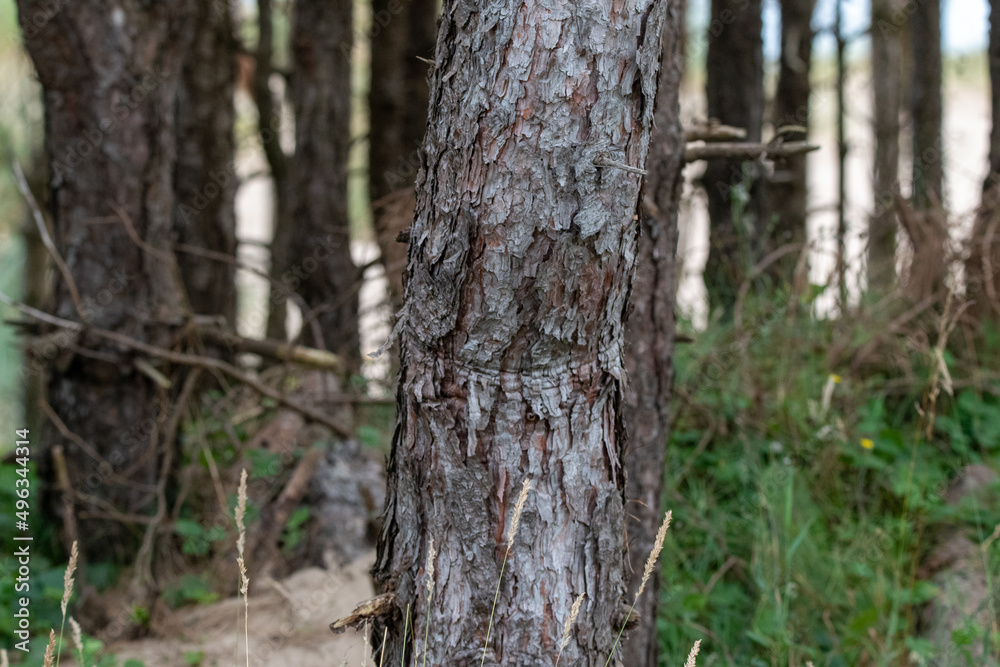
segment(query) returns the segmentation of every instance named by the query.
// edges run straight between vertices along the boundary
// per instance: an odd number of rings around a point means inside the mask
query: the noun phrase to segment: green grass
[[[840,363],[884,330],[885,322],[871,314],[840,322],[793,318],[778,300],[747,305],[743,335],[730,325],[714,323],[692,343],[679,345],[676,357],[675,423],[668,451],[666,504],[674,510],[677,527],[669,533],[664,555],[660,635],[665,655],[676,655],[696,639],[705,638],[701,665],[814,665],[903,664],[911,650],[928,655],[930,648],[916,637],[915,619],[921,603],[935,593],[930,585],[914,577],[914,567],[929,550],[929,537],[941,523],[958,522],[981,544],[1000,520],[1000,511],[993,507],[945,508],[942,496],[946,484],[964,465],[981,462],[997,468],[1000,442],[1000,383],[994,378],[937,400],[938,417],[929,442],[922,434],[917,408],[931,379],[931,354],[903,336],[887,337],[867,365]],[[946,354],[955,383],[980,376],[977,370]],[[997,368],[995,345],[988,359],[980,358],[981,368]],[[827,411],[823,410],[822,394],[829,381],[833,390]],[[995,577],[1000,561],[994,554],[989,565]],[[990,640],[991,655],[997,656],[997,636]]]

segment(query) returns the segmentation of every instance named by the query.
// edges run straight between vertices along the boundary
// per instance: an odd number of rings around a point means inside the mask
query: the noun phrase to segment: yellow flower
[[[866,438],[861,438],[860,444],[864,449],[871,450],[874,448],[874,443],[872,439]]]
[[[842,378],[839,375],[835,374],[831,374],[830,377],[835,385],[840,383]]]

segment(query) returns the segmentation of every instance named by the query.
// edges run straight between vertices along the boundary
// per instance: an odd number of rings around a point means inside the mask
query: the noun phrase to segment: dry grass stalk
[[[564,624],[563,634],[559,644],[559,651],[557,656],[556,667],[560,664],[562,654],[569,641],[571,627],[575,622],[579,614],[582,603],[586,593],[581,593],[574,602],[571,608],[570,613]]]
[[[60,653],[55,658],[57,667],[61,656],[62,642],[68,607],[71,597],[75,581],[73,576],[77,567],[79,554],[77,541],[74,541],[71,547],[71,552],[69,562],[66,570],[64,574],[64,590],[61,605],[62,618],[59,636]]]
[[[387,633],[388,627],[385,627],[383,635],[383,641],[380,648],[380,656],[379,667],[383,667],[383,665],[385,654],[385,649],[387,638]]]
[[[511,523],[507,533],[507,546],[501,568],[496,589],[483,650],[481,662],[481,667],[484,663],[490,637],[495,610],[506,562],[511,550],[518,530],[521,517],[531,485],[530,480],[526,479],[522,482],[522,487],[515,505]]]
[[[425,632],[423,650],[423,666],[426,667],[427,651],[427,645],[429,630],[429,623],[434,581],[436,551],[433,537],[430,537],[429,542],[425,571],[426,588],[428,596],[427,609],[427,614],[425,622]]]
[[[654,546],[646,562],[642,579],[638,590],[636,594],[636,599],[641,595],[654,569],[662,549],[665,538],[666,532],[672,520],[672,511],[668,511],[657,533]]]
[[[605,663],[605,667],[610,663],[618,644],[639,597],[643,592],[654,569],[662,549],[667,529],[668,529],[672,519],[672,511],[668,511],[665,515],[664,519],[657,533],[654,545],[646,562],[642,579],[634,600],[624,621],[609,655]]]
[[[244,641],[246,649],[246,663],[249,667],[248,615],[248,592],[249,580],[245,563],[244,553],[246,530],[244,521],[245,517],[247,498],[247,472],[244,468],[241,473],[237,504],[235,512],[235,518],[238,530],[238,538],[237,542],[238,556],[237,560],[240,576],[240,592],[244,600]]]
[[[69,622],[71,626],[71,635],[79,655],[79,663],[80,667],[84,667],[83,647],[82,636],[82,629],[76,619],[71,616],[69,618]]]
[[[696,658],[699,653],[700,649],[701,640],[699,638],[694,644],[688,656],[684,667],[696,667]]]
[[[6,649],[0,649],[0,667],[9,667],[9,659],[8,654]]]
[[[56,640],[54,630],[50,630],[50,637],[44,654],[43,663],[43,667],[51,667],[54,663],[54,656],[55,642]]]

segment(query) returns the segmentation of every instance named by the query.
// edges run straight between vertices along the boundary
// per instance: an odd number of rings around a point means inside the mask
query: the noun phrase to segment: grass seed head
[[[530,480],[525,479],[522,484],[518,499],[515,505],[513,516],[507,535],[507,541],[508,547],[512,545],[517,533],[521,517],[531,485]]]

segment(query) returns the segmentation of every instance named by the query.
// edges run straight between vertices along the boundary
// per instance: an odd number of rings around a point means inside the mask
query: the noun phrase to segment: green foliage
[[[282,538],[282,548],[287,553],[292,552],[301,542],[305,535],[305,529],[304,524],[309,519],[310,513],[309,507],[303,506],[296,509],[287,521]]]
[[[197,522],[180,518],[175,525],[175,531],[183,540],[182,551],[186,554],[198,556],[206,555],[209,551],[213,542],[222,542],[226,537],[226,530],[220,526],[203,526]]]
[[[972,502],[951,508],[942,495],[958,470],[973,462],[998,467],[1000,442],[1000,386],[995,379],[949,396],[942,388],[937,400],[931,438],[927,439],[927,414],[921,415],[936,363],[930,350],[917,348],[909,338],[879,339],[878,353],[857,361],[886,324],[873,318],[824,322],[790,310],[786,302],[757,302],[752,296],[743,307],[741,331],[731,323],[714,322],[675,352],[674,420],[666,467],[666,502],[676,519],[664,547],[659,632],[664,657],[683,654],[697,638],[705,640],[698,665],[871,665],[902,664],[910,659],[932,661],[935,646],[917,636],[916,620],[922,605],[935,595],[933,585],[916,577],[917,565],[930,548],[929,538],[938,524],[964,525],[983,543],[1000,521],[1000,508]],[[952,656],[984,643],[995,657],[1000,644],[978,625],[953,636]],[[951,375],[956,381],[975,370],[944,354]],[[999,571],[995,552],[989,567],[994,582]]]
[[[186,604],[206,604],[216,601],[219,596],[201,575],[189,574],[184,576],[174,585],[166,589],[163,594],[164,601],[171,607],[176,608]]]

